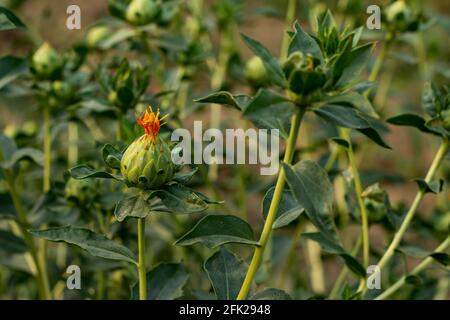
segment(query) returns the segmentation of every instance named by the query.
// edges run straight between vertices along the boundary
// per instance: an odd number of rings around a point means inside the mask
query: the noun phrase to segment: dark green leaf
[[[205,263],[204,268],[207,273],[217,298],[220,300],[235,300],[238,294],[247,272],[247,266],[245,263],[223,247],[221,247],[220,250],[213,254]]]
[[[5,30],[9,30],[21,28],[26,28],[26,27],[20,19],[12,12],[6,8],[1,6],[0,7],[0,31]]]
[[[250,298],[249,300],[292,300],[291,296],[284,291],[279,289],[273,288],[267,288],[262,291],[257,293]]]
[[[441,264],[445,266],[449,266],[450,264],[450,255],[446,253],[442,252],[433,252],[435,253],[431,253],[430,256],[431,257]]]
[[[107,239],[104,235],[98,234],[90,230],[82,228],[70,226],[52,228],[45,230],[31,230],[30,233],[35,236],[49,241],[64,242],[78,246],[87,251],[92,255],[106,259],[127,261],[132,263],[137,264],[135,256],[129,249],[111,240]]]
[[[211,103],[215,104],[226,105],[234,107],[239,110],[243,109],[250,98],[250,97],[242,95],[240,96],[234,96],[230,93],[225,91],[219,91],[198,99],[194,100],[194,101],[202,103]]]
[[[286,88],[286,80],[284,74],[280,65],[278,61],[270,52],[270,51],[257,41],[241,33],[242,38],[247,45],[252,51],[253,53],[261,58],[263,62],[268,74],[270,74],[270,78],[273,83],[278,86],[282,88]]]
[[[120,169],[120,164],[122,157],[122,153],[113,146],[109,144],[105,144],[102,149],[102,154],[104,162],[111,168],[114,169]]]
[[[332,140],[332,141],[341,146],[345,148],[349,148],[349,146],[350,146],[348,141],[344,139],[336,137],[330,139]]]
[[[117,204],[114,213],[116,218],[119,222],[123,221],[127,217],[144,218],[152,212],[152,207],[151,203],[145,200],[144,196],[138,193],[139,194],[128,194],[123,197]]]
[[[183,289],[188,279],[189,275],[181,264],[175,263],[161,263],[155,267],[146,274],[147,284],[147,300],[173,300],[183,296]],[[133,300],[138,298],[138,283],[132,288],[132,298]]]
[[[249,224],[243,220],[235,216],[229,215],[208,215],[202,219],[188,232],[179,239],[177,240],[175,244],[185,246],[200,243],[212,248],[228,243],[235,243],[257,245],[258,243],[254,239],[253,231]]]
[[[309,54],[313,57],[323,62],[323,56],[319,46],[315,40],[309,35],[303,31],[299,23],[296,21],[294,24],[294,33],[291,39],[288,49],[288,55],[294,52],[299,51],[306,55]]]
[[[319,108],[313,108],[312,111],[322,118],[336,125],[341,127],[355,129],[365,135],[379,145],[386,148],[390,148],[381,137],[380,133],[378,132],[383,126],[380,121],[368,115],[362,113],[356,109],[349,107],[334,105],[326,105]]]
[[[282,163],[285,171],[287,181],[299,205],[303,206],[308,217],[315,226],[329,239],[333,239],[337,242],[337,237],[336,228],[333,221],[332,206],[333,197],[332,186],[325,170],[313,161],[305,160],[299,162],[294,166]]]
[[[22,160],[26,159],[34,161],[37,165],[43,166],[43,153],[39,150],[31,148],[23,148],[17,150],[12,154],[10,159],[9,160],[2,163],[1,166],[6,169],[10,169],[18,162]]]
[[[413,275],[407,275],[405,279],[405,283],[415,286],[420,286],[422,284],[422,280],[419,276]]]
[[[336,60],[334,65],[333,74],[335,81],[335,87],[342,88],[353,83],[364,69],[371,55],[373,44],[369,43],[362,46],[355,48],[350,51],[346,51],[341,54]]]
[[[1,158],[2,158],[7,161],[10,160],[14,153],[16,152],[17,148],[16,144],[15,144],[14,140],[0,133],[0,146]]]
[[[306,233],[302,235],[308,239],[315,241],[319,243],[323,251],[327,252],[327,253],[339,255],[344,261],[348,268],[357,275],[364,277],[366,276],[366,270],[357,260],[344,250],[340,244],[320,233]]]
[[[122,178],[116,175],[103,171],[98,171],[86,165],[81,164],[70,169],[69,168],[69,172],[72,177],[76,179],[96,178],[100,178],[115,179],[120,181],[123,179]]]
[[[0,89],[14,80],[22,74],[26,73],[28,69],[26,59],[12,56],[6,56],[1,58],[0,59]]]
[[[444,181],[443,180],[433,181],[429,183],[428,184],[425,180],[419,179],[415,179],[414,181],[416,182],[419,187],[420,190],[424,193],[432,193],[436,194],[442,191],[444,183]]]
[[[10,232],[4,230],[0,230],[0,252],[3,252],[7,254],[18,254],[23,253],[27,251],[27,247],[23,240]]]
[[[437,135],[441,135],[439,132],[434,130],[426,125],[426,120],[424,119],[420,116],[415,114],[406,113],[387,119],[386,121],[394,125],[403,126],[408,126],[413,127],[423,132],[432,134]]]
[[[176,172],[172,180],[177,182],[181,184],[185,184],[189,182],[198,170],[198,168],[195,168],[195,169],[188,172]]]
[[[281,198],[275,220],[272,227],[274,229],[280,228],[288,225],[302,214],[304,210],[304,208],[298,204],[290,190],[283,190]],[[263,200],[263,215],[266,220],[267,216],[273,196],[274,191],[275,187],[271,187],[267,192]]]

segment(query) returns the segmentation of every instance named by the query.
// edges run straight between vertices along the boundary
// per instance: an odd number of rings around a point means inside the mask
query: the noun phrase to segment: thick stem
[[[286,59],[287,55],[289,42],[290,38],[288,32],[290,29],[292,23],[295,18],[295,15],[297,0],[289,0],[288,3],[286,14],[285,23],[285,33],[284,31],[281,47],[280,54],[280,58],[281,60]]]
[[[275,188],[273,197],[270,205],[269,210],[259,242],[259,246],[255,250],[252,260],[237,298],[239,300],[244,300],[247,296],[254,278],[259,267],[260,266],[264,251],[271,234],[273,224],[275,220],[282,194],[283,189],[285,185],[285,175],[284,171],[281,167],[280,169]],[[283,161],[288,164],[292,162],[301,121],[303,117],[305,110],[301,108],[301,111],[293,116],[292,122],[285,153]]]
[[[399,280],[381,294],[374,299],[377,300],[383,300],[387,298],[394,293],[401,287],[405,284],[407,277],[419,274],[435,260],[431,257],[427,257],[408,274],[399,279]],[[450,237],[447,237],[446,240],[439,245],[434,252],[441,252],[445,251],[450,244]]]
[[[138,218],[138,249],[139,261],[138,265],[139,283],[139,300],[147,300],[146,272],[145,255],[145,218]]]
[[[350,138],[350,133],[348,129],[342,129],[340,130],[342,138],[346,140],[349,145],[346,149],[347,154],[353,177],[355,192],[360,212],[362,225],[361,230],[362,237],[363,255],[363,264],[366,268],[369,263],[369,229],[368,216],[367,209],[364,203],[362,196],[362,186],[356,160],[354,154],[353,149]]]

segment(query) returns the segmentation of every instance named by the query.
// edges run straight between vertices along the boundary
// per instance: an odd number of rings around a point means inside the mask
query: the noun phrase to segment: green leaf
[[[442,179],[437,181],[433,181],[429,183],[428,184],[425,180],[419,179],[415,179],[414,181],[416,182],[420,190],[424,193],[432,193],[436,194],[442,191],[444,183],[444,181]]]
[[[361,94],[355,91],[349,91],[343,94],[327,97],[323,103],[327,104],[348,105],[357,109],[363,113],[371,116],[375,118],[379,118],[378,114],[375,111],[371,103],[368,98]]]
[[[6,8],[2,6],[0,6],[0,31],[6,30],[19,29],[25,29],[26,27],[20,19],[12,12]]]
[[[173,178],[172,180],[184,185],[185,184],[189,182],[198,170],[197,166],[195,169],[188,172],[181,172],[179,171],[175,173]]]
[[[27,62],[25,58],[16,57],[12,56],[5,56],[0,58],[0,89],[1,89],[8,84],[19,77],[20,75],[24,74],[28,71]]]
[[[313,161],[307,160],[299,161],[295,166],[283,163],[283,167],[285,171],[287,183],[292,191],[295,198],[300,206],[303,206],[308,217],[315,226],[328,238],[337,241],[337,237],[336,228],[334,224],[332,211],[333,193],[331,183],[325,170]]]
[[[236,243],[254,245],[258,245],[258,242],[254,240],[254,236],[253,231],[249,224],[243,220],[235,216],[229,215],[208,215],[200,220],[193,228],[175,242],[176,245],[186,246],[198,243],[202,243],[208,247],[213,248],[228,243]]]
[[[267,288],[262,291],[257,293],[250,298],[249,300],[292,300],[291,296],[284,291],[279,289],[273,288]]]
[[[82,164],[69,169],[69,172],[72,177],[76,179],[97,178],[115,179],[121,181],[122,181],[122,178],[116,175],[103,171],[98,171],[86,165]]]
[[[262,88],[257,93],[253,99],[248,104],[243,111],[243,116],[253,122],[258,128],[269,129],[279,129],[282,136],[287,137],[289,129],[290,120],[295,110],[292,104],[288,103],[285,97],[273,91]],[[279,115],[276,117],[272,116],[275,114]]]
[[[335,137],[331,138],[332,141],[337,144],[345,148],[349,148],[350,145],[348,141],[344,139],[338,137]]]
[[[0,133],[0,151],[3,157],[6,161],[10,160],[13,155],[16,151],[17,147],[14,140]]]
[[[230,93],[225,91],[220,91],[213,93],[204,97],[194,100],[195,102],[206,103],[210,103],[231,106],[239,110],[243,109],[251,98],[248,96],[242,95],[234,96]]]
[[[119,222],[123,221],[127,217],[144,218],[152,212],[152,206],[144,197],[144,196],[138,193],[139,194],[128,194],[123,197],[117,204],[115,208],[114,214],[116,218]]]
[[[122,157],[122,153],[113,146],[110,144],[105,144],[102,149],[102,154],[104,162],[111,168],[120,170],[120,164]]]
[[[327,238],[324,234],[320,233],[306,233],[302,235],[308,239],[315,241],[319,243],[323,251],[331,254],[335,254],[340,256],[344,261],[348,268],[357,275],[364,277],[366,276],[366,270],[357,260],[344,250],[340,244],[336,242],[332,239]]]
[[[373,47],[373,43],[369,43],[362,46],[355,48],[350,51],[346,51],[341,54],[336,60],[334,64],[333,73],[334,82],[336,88],[342,88],[353,83],[364,69],[371,55]]]
[[[423,259],[429,256],[435,260],[439,263],[445,266],[446,266],[450,265],[450,255],[444,252],[432,252],[424,249],[417,246],[411,245],[402,245],[397,248],[397,252],[401,252],[406,255],[409,256],[416,258]]]
[[[414,286],[420,286],[423,282],[421,278],[419,276],[415,275],[409,275],[405,277],[405,283]]]
[[[160,200],[164,207],[160,207],[157,211],[170,213],[183,214],[187,214],[200,212],[206,210],[208,206],[208,202],[214,203],[201,194],[192,190],[191,189],[180,184],[172,184],[164,187],[164,189],[147,191],[147,199],[151,199],[156,197]]]
[[[439,114],[440,110],[442,107],[440,104],[440,99],[439,101],[440,94],[439,89],[435,84],[430,82],[426,82],[424,86],[423,92],[421,97],[422,107],[425,112],[432,117],[434,117]]]
[[[271,81],[276,85],[282,88],[285,88],[287,84],[284,74],[280,65],[277,59],[272,55],[268,49],[264,47],[261,43],[243,34],[240,34],[243,40],[252,51],[253,53],[261,58],[267,71],[270,76]]]
[[[137,264],[135,255],[127,248],[111,240],[107,239],[104,235],[98,234],[88,229],[70,226],[66,226],[64,227],[51,228],[46,230],[30,230],[31,234],[37,237],[45,239],[49,241],[64,242],[75,245],[89,252],[91,255],[107,259],[116,260],[120,260],[132,263]]]
[[[299,51],[306,55],[309,54],[313,57],[323,62],[323,56],[320,48],[318,44],[312,37],[302,30],[300,24],[296,21],[294,24],[294,33],[289,44],[288,51],[288,56],[294,52]]]
[[[406,126],[413,127],[421,131],[422,132],[440,136],[442,135],[438,131],[434,130],[426,125],[427,123],[425,119],[418,115],[409,113],[405,113],[394,117],[392,117],[386,120],[389,123],[399,126]]]
[[[215,253],[205,262],[204,267],[218,300],[235,300],[238,294],[247,272],[247,266],[245,263],[223,247],[221,247],[220,250]]]
[[[449,266],[450,264],[450,255],[444,252],[433,252],[435,253],[431,253],[430,256],[431,257],[441,264],[445,266]]]
[[[25,243],[22,239],[8,231],[2,230],[0,230],[0,252],[2,252],[8,254],[19,254],[24,253],[27,251],[27,247]]]
[[[37,165],[43,166],[43,153],[39,150],[32,148],[23,148],[17,150],[12,154],[10,159],[9,160],[2,163],[1,166],[5,169],[10,169],[18,162],[22,160],[26,159],[34,161]]]
[[[146,274],[147,284],[147,300],[173,300],[183,296],[183,289],[188,279],[189,275],[186,271],[183,265],[176,263],[160,263]],[[132,293],[132,300],[138,299],[138,284],[133,286]]]
[[[288,225],[295,220],[303,213],[304,209],[295,199],[292,191],[288,190],[283,190],[281,198],[275,220],[273,224],[272,229],[280,228]],[[271,187],[267,192],[264,197],[263,202],[263,215],[266,220],[274,192],[275,187]]]
[[[378,120],[368,115],[366,115],[356,109],[349,107],[334,105],[326,105],[321,107],[312,109],[313,112],[320,117],[338,126],[346,128],[354,129],[365,135],[380,146],[390,149],[389,145],[386,144],[378,131],[383,127],[382,123]]]

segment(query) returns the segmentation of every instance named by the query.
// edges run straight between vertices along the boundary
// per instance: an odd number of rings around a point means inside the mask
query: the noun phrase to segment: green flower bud
[[[252,86],[256,87],[260,87],[265,85],[269,82],[269,78],[265,67],[263,62],[261,58],[257,56],[253,56],[252,58],[247,61],[245,68],[245,76]]]
[[[102,42],[108,38],[111,34],[111,30],[106,26],[102,25],[96,25],[98,26],[94,26],[88,30],[86,37],[86,43],[89,48],[91,48],[98,49]]]
[[[397,30],[402,31],[406,30],[408,26],[413,20],[413,15],[411,10],[409,6],[403,1],[396,1],[386,7],[385,12],[384,10],[386,20],[393,29]]]
[[[72,98],[74,93],[74,88],[69,82],[57,80],[52,83],[52,91],[57,98],[63,101],[67,101],[71,99]]]
[[[154,21],[158,14],[160,9],[157,3],[153,0],[132,0],[127,9],[126,14],[126,18],[128,22],[134,25],[145,25],[150,23]]]
[[[160,122],[164,117],[159,120],[159,110],[156,114],[152,111],[145,111],[143,115],[138,119],[138,123],[144,128],[145,134],[131,143],[124,153],[121,162],[121,172],[128,187],[136,187],[144,190],[151,189],[156,189],[162,186],[168,182],[173,178],[175,171],[175,166],[171,158],[171,151],[169,145],[163,139],[158,136],[158,132],[160,127]]]
[[[51,78],[56,74],[61,71],[63,64],[63,58],[47,43],[45,43],[39,47],[37,51],[33,54],[31,64],[34,71],[39,77],[46,78]]]

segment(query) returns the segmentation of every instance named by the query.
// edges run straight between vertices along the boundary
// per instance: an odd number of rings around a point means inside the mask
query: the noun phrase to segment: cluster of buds
[[[162,186],[168,182],[173,178],[176,168],[171,158],[171,151],[168,143],[158,135],[160,128],[166,122],[162,122],[168,115],[161,117],[159,110],[155,113],[150,107],[150,110],[146,110],[137,121],[140,126],[144,129],[145,133],[129,145],[122,157],[120,166],[121,172],[128,187],[132,187],[145,190],[150,189],[156,189]]]
[[[294,101],[298,100],[299,98],[307,96],[313,93],[317,90],[323,87],[327,79],[319,60],[314,58],[310,55],[305,55],[301,52],[297,51],[292,53],[284,63],[283,68],[284,73],[288,82],[288,87],[291,95]]]

